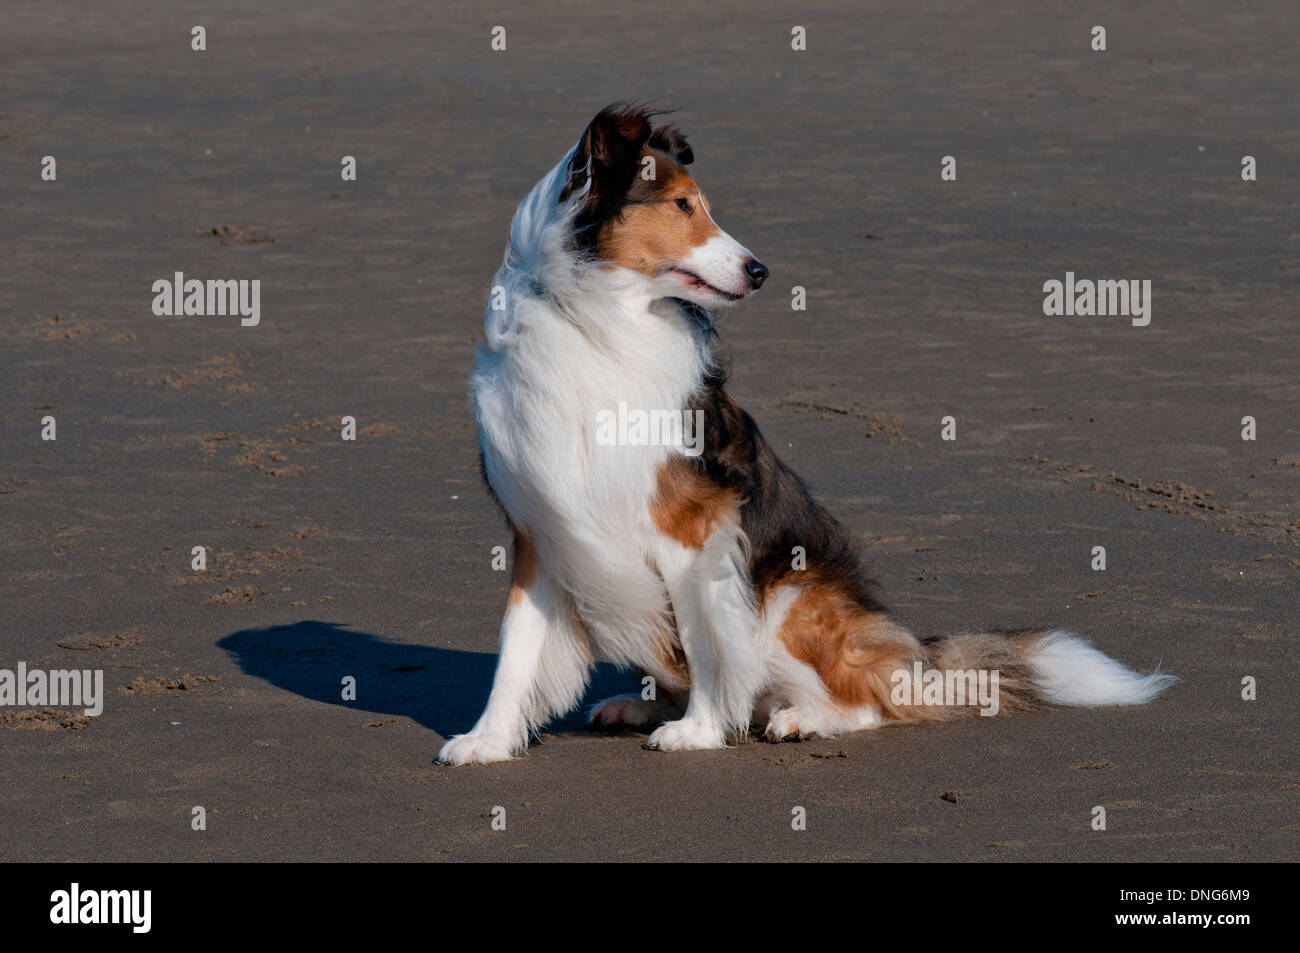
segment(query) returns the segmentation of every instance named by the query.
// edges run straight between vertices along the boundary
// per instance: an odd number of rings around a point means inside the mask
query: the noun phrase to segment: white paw
[[[647,747],[665,751],[711,749],[725,747],[725,732],[719,727],[704,724],[697,719],[685,718],[680,720],[667,722],[653,732],[648,739]]]
[[[779,742],[789,738],[799,740],[817,734],[817,730],[807,727],[801,712],[794,708],[784,708],[771,713],[763,735],[768,741]]]
[[[478,764],[488,764],[512,759],[514,754],[510,740],[502,737],[477,734],[472,732],[454,737],[445,744],[439,753],[437,760],[442,763],[453,765]]]

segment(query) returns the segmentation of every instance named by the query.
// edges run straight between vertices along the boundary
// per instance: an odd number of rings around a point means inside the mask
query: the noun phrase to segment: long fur
[[[569,594],[594,641],[615,664],[648,668],[647,648],[671,622],[663,580],[645,563],[645,539],[654,532],[644,505],[653,492],[655,468],[673,451],[666,447],[594,447],[590,438],[597,412],[624,401],[635,407],[684,407],[711,359],[690,319],[637,293],[636,282],[566,253],[566,233],[584,195],[579,192],[562,205],[557,200],[572,154],[560,162],[520,204],[512,224],[510,245],[493,285],[505,288],[509,308],[485,313],[486,345],[479,348],[471,381],[486,479],[516,529],[525,532],[550,573]]]
[[[1173,677],[1134,673],[1069,633],[1056,630],[961,635],[921,642],[887,617],[845,531],[767,444],[755,422],[725,393],[725,374],[713,359],[713,308],[720,293],[733,300],[759,287],[767,269],[715,224],[686,167],[695,155],[677,128],[653,125],[655,112],[616,104],[599,113],[580,140],[519,204],[485,317],[485,334],[470,381],[485,479],[516,535],[516,566],[501,635],[502,651],[487,708],[474,729],[447,742],[439,758],[452,763],[496,761],[521,754],[531,732],[578,703],[596,657],[652,674],[663,697],[621,696],[595,707],[592,723],[644,725],[668,718],[650,737],[651,746],[667,749],[719,747],[757,721],[773,741],[957,714],[891,697],[891,680],[905,669],[998,669],[1003,711],[1040,705],[1141,704],[1163,692]],[[673,446],[603,446],[592,437],[597,414],[621,404],[639,408],[679,408],[704,412],[704,454],[688,458]],[[636,174],[648,155],[658,163],[659,176],[648,184]],[[685,235],[675,252],[664,235]],[[796,549],[804,552],[806,567],[791,562]]]

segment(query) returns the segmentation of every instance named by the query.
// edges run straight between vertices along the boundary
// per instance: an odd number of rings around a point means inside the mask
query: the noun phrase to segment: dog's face
[[[574,243],[584,252],[612,266],[625,267],[646,276],[657,296],[683,298],[709,308],[736,302],[761,287],[769,270],[713,220],[707,200],[686,167],[694,160],[693,152],[683,136],[670,125],[651,126],[652,111],[617,105],[602,110],[589,125],[569,167],[570,177],[562,201],[587,183],[589,168],[591,181],[584,205],[575,220]]]

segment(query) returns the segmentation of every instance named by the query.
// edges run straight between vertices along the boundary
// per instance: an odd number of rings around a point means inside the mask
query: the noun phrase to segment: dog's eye
[[[692,214],[694,210],[690,202],[684,198],[677,198],[675,203],[679,209],[688,214]]]

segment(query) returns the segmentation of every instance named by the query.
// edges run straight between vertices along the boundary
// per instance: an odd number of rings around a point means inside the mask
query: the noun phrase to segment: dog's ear
[[[652,132],[647,111],[618,104],[604,108],[588,127],[586,140],[589,146],[593,167],[607,174],[620,170],[631,168],[634,172],[642,148]]]
[[[570,178],[561,200],[586,183],[588,166],[591,174],[591,186],[588,196],[588,207],[600,206],[616,202],[627,192],[638,170],[641,152],[652,131],[647,110],[617,103],[603,108],[589,124],[569,165]]]
[[[691,164],[694,160],[694,153],[686,138],[676,127],[669,125],[663,125],[654,129],[648,141],[649,146],[671,156],[683,166]]]

